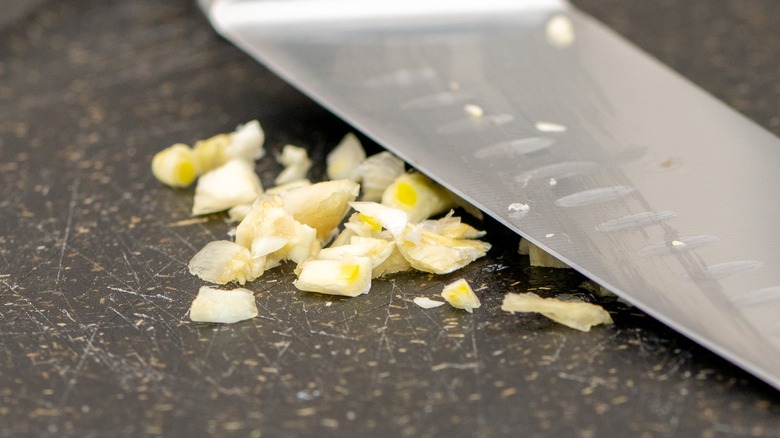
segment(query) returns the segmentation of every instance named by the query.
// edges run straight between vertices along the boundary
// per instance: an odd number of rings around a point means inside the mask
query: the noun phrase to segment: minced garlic
[[[444,287],[441,296],[453,307],[465,310],[471,314],[475,308],[479,308],[481,304],[478,298],[468,283],[465,279],[459,279],[445,286]]]
[[[411,222],[418,222],[437,214],[442,213],[456,206],[454,196],[446,189],[419,172],[411,172],[400,176],[386,189],[382,196],[381,204],[399,209],[407,213]]]

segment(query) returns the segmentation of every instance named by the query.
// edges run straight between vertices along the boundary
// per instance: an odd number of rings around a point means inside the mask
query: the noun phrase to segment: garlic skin
[[[415,171],[400,176],[386,189],[382,196],[381,203],[387,206],[399,209],[407,213],[410,221],[416,223],[455,207],[455,197],[449,191],[421,173]]]
[[[358,137],[352,133],[347,133],[340,142],[326,157],[327,171],[327,175],[331,180],[348,179],[354,181],[359,181],[359,166],[366,159],[366,154]]]
[[[234,159],[221,166],[202,175],[198,181],[195,191],[192,210],[192,215],[201,215],[224,211],[236,206],[252,203],[263,191],[258,175],[255,173],[253,164],[239,159]]]
[[[553,298],[543,298],[533,293],[508,293],[504,298],[501,309],[508,312],[532,312],[539,313],[556,322],[574,329],[586,332],[590,331],[591,327],[602,324],[611,325],[613,321],[609,313],[600,306],[590,303],[574,301],[563,301]]]
[[[305,261],[298,266],[299,274],[293,284],[299,290],[334,295],[353,297],[366,293],[370,290],[371,284],[372,265],[369,257],[353,256],[348,256],[335,260],[321,260],[315,259]]]
[[[253,293],[247,289],[239,288],[231,290],[220,290],[206,286],[200,288],[198,293],[191,305],[189,313],[190,319],[195,322],[224,323],[234,323],[253,318],[257,316],[258,312]]]
[[[481,307],[481,304],[478,298],[468,283],[465,279],[460,279],[444,286],[441,296],[453,307],[465,310],[470,313],[473,313],[473,309]]]

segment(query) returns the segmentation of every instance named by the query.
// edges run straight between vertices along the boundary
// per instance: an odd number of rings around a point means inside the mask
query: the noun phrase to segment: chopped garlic
[[[372,268],[375,268],[385,261],[394,250],[394,242],[375,238],[367,237],[353,236],[348,244],[322,249],[316,256],[317,259],[337,260],[351,256],[359,256],[368,257],[371,261]]]
[[[385,151],[368,157],[360,164],[358,170],[360,176],[362,193],[360,200],[377,202],[381,201],[382,195],[389,185],[393,183],[398,177],[404,174],[405,168],[405,163],[399,158],[389,152]]]
[[[240,126],[228,136],[230,141],[226,147],[225,154],[232,159],[238,158],[250,161],[254,161],[262,158],[265,152],[263,146],[265,135],[258,121],[253,120]]]
[[[192,321],[199,322],[224,323],[233,323],[253,318],[258,315],[258,311],[255,301],[253,293],[247,289],[239,288],[231,290],[220,290],[205,286],[201,287],[196,297],[192,302],[189,314]]]
[[[445,302],[433,300],[427,297],[417,297],[412,300],[416,305],[422,308],[427,309],[435,308],[441,306],[445,304]]]
[[[254,120],[241,126],[234,132],[227,134],[219,134],[207,139],[196,142],[193,147],[198,173],[202,174],[221,166],[231,160],[236,159],[251,162],[263,156],[264,152],[263,146],[264,134],[258,122]]]
[[[249,203],[250,204],[235,205],[237,206],[231,207],[228,211],[228,221],[235,223],[242,221],[251,210],[253,204]]]
[[[452,209],[445,217],[435,220],[426,220],[421,223],[422,228],[437,234],[454,239],[477,239],[484,236],[487,232],[478,230],[468,224],[462,223],[460,218],[454,216],[454,212]]]
[[[441,296],[451,305],[456,308],[463,309],[472,314],[473,309],[480,307],[481,304],[478,298],[468,283],[465,279],[459,279],[454,282],[449,284],[444,287]]]
[[[242,285],[248,281],[252,281],[257,277],[252,274],[251,257],[249,250],[231,241],[220,240],[211,242],[204,246],[188,263],[189,272],[205,281],[220,284],[225,284],[232,281],[236,281]]]
[[[192,211],[192,215],[200,215],[223,211],[235,206],[252,203],[263,191],[258,175],[254,171],[253,165],[245,160],[234,159],[220,167],[210,171],[201,176],[196,187]]]
[[[349,256],[336,260],[322,260],[314,259],[305,261],[299,265],[299,277],[293,284],[300,290],[335,295],[354,297],[368,292],[370,288],[372,271],[371,260],[367,257],[358,257]]]
[[[519,252],[522,254],[521,250],[525,250],[529,256],[529,261],[531,266],[564,269],[569,269],[570,267],[552,255],[525,239],[522,239],[520,245]]]
[[[267,189],[265,193],[270,194],[275,194],[279,195],[285,192],[295,189],[311,186],[313,184],[307,179],[301,179],[299,180],[293,181],[275,186]]]
[[[399,176],[383,193],[381,203],[387,206],[399,209],[407,213],[411,222],[418,222],[455,207],[454,197],[449,191],[419,172],[412,172]]]
[[[339,180],[327,181],[282,192],[279,196],[284,205],[284,209],[289,213],[299,222],[316,229],[318,238],[323,242],[327,240],[345,217],[349,210],[349,203],[355,200],[359,192],[359,185],[351,180],[343,179]]]
[[[251,243],[249,252],[251,257],[250,264],[252,275],[257,278],[263,275],[265,271],[278,265],[279,259],[269,261],[267,256],[280,250],[288,243],[288,239],[283,237],[275,236],[261,236],[254,239]]]
[[[299,222],[294,219],[291,214],[284,209],[283,203],[278,195],[262,195],[257,200],[249,213],[236,229],[236,243],[250,249],[254,240],[260,237],[278,237],[286,239],[287,243],[280,249],[268,255],[268,265],[273,266],[281,260],[289,259],[297,263],[309,258],[318,251],[320,247],[317,238],[317,231],[313,228]]]
[[[197,176],[193,152],[188,145],[178,143],[171,146],[159,152],[153,157],[152,164],[152,171],[154,176],[161,182],[172,187],[187,187],[193,183]]]
[[[455,239],[440,235],[424,229],[419,225],[414,227],[409,226],[401,239],[397,243],[397,247],[406,260],[416,269],[426,272],[438,274],[444,274],[452,272],[465,266],[477,259],[484,256],[490,248],[490,244],[478,240],[466,239]]]
[[[383,276],[406,271],[413,269],[412,265],[409,262],[398,249],[397,245],[393,245],[393,249],[387,259],[373,269],[372,278],[378,278]]]
[[[300,180],[304,180],[308,171],[312,167],[312,163],[305,148],[288,144],[283,147],[281,155],[276,160],[286,168],[276,177],[275,182],[278,185],[285,184]]]
[[[556,322],[578,330],[588,332],[592,326],[602,324],[614,324],[608,312],[600,306],[584,302],[561,301],[553,298],[544,298],[532,293],[517,294],[510,293],[505,296],[501,309],[510,312],[534,312],[539,313]]]
[[[334,149],[330,152],[326,158],[327,164],[327,175],[331,180],[346,179],[357,181],[359,178],[359,165],[366,159],[366,154],[358,137],[352,133],[348,133]]]
[[[388,230],[395,237],[400,236],[404,231],[409,221],[408,215],[402,210],[373,202],[353,202],[349,204],[359,213],[358,218],[361,223],[371,232],[379,232],[383,228]]]

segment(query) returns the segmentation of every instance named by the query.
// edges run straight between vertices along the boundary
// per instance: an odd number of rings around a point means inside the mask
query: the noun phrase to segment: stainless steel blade
[[[775,316],[780,307],[780,234],[773,229],[780,207],[780,141],[567,3],[558,0],[457,2],[413,1],[208,1],[209,16],[220,32],[291,83],[377,141],[510,228],[665,323],[780,389],[780,328]],[[485,111],[479,118],[463,109],[467,104]]]

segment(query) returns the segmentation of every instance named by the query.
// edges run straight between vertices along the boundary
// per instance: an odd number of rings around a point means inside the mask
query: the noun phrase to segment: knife
[[[310,0],[201,0],[202,7],[221,34],[354,127],[536,245],[669,326],[780,389],[780,329],[775,316],[780,307],[780,233],[773,232],[780,185],[780,140],[563,0],[410,1]]]

